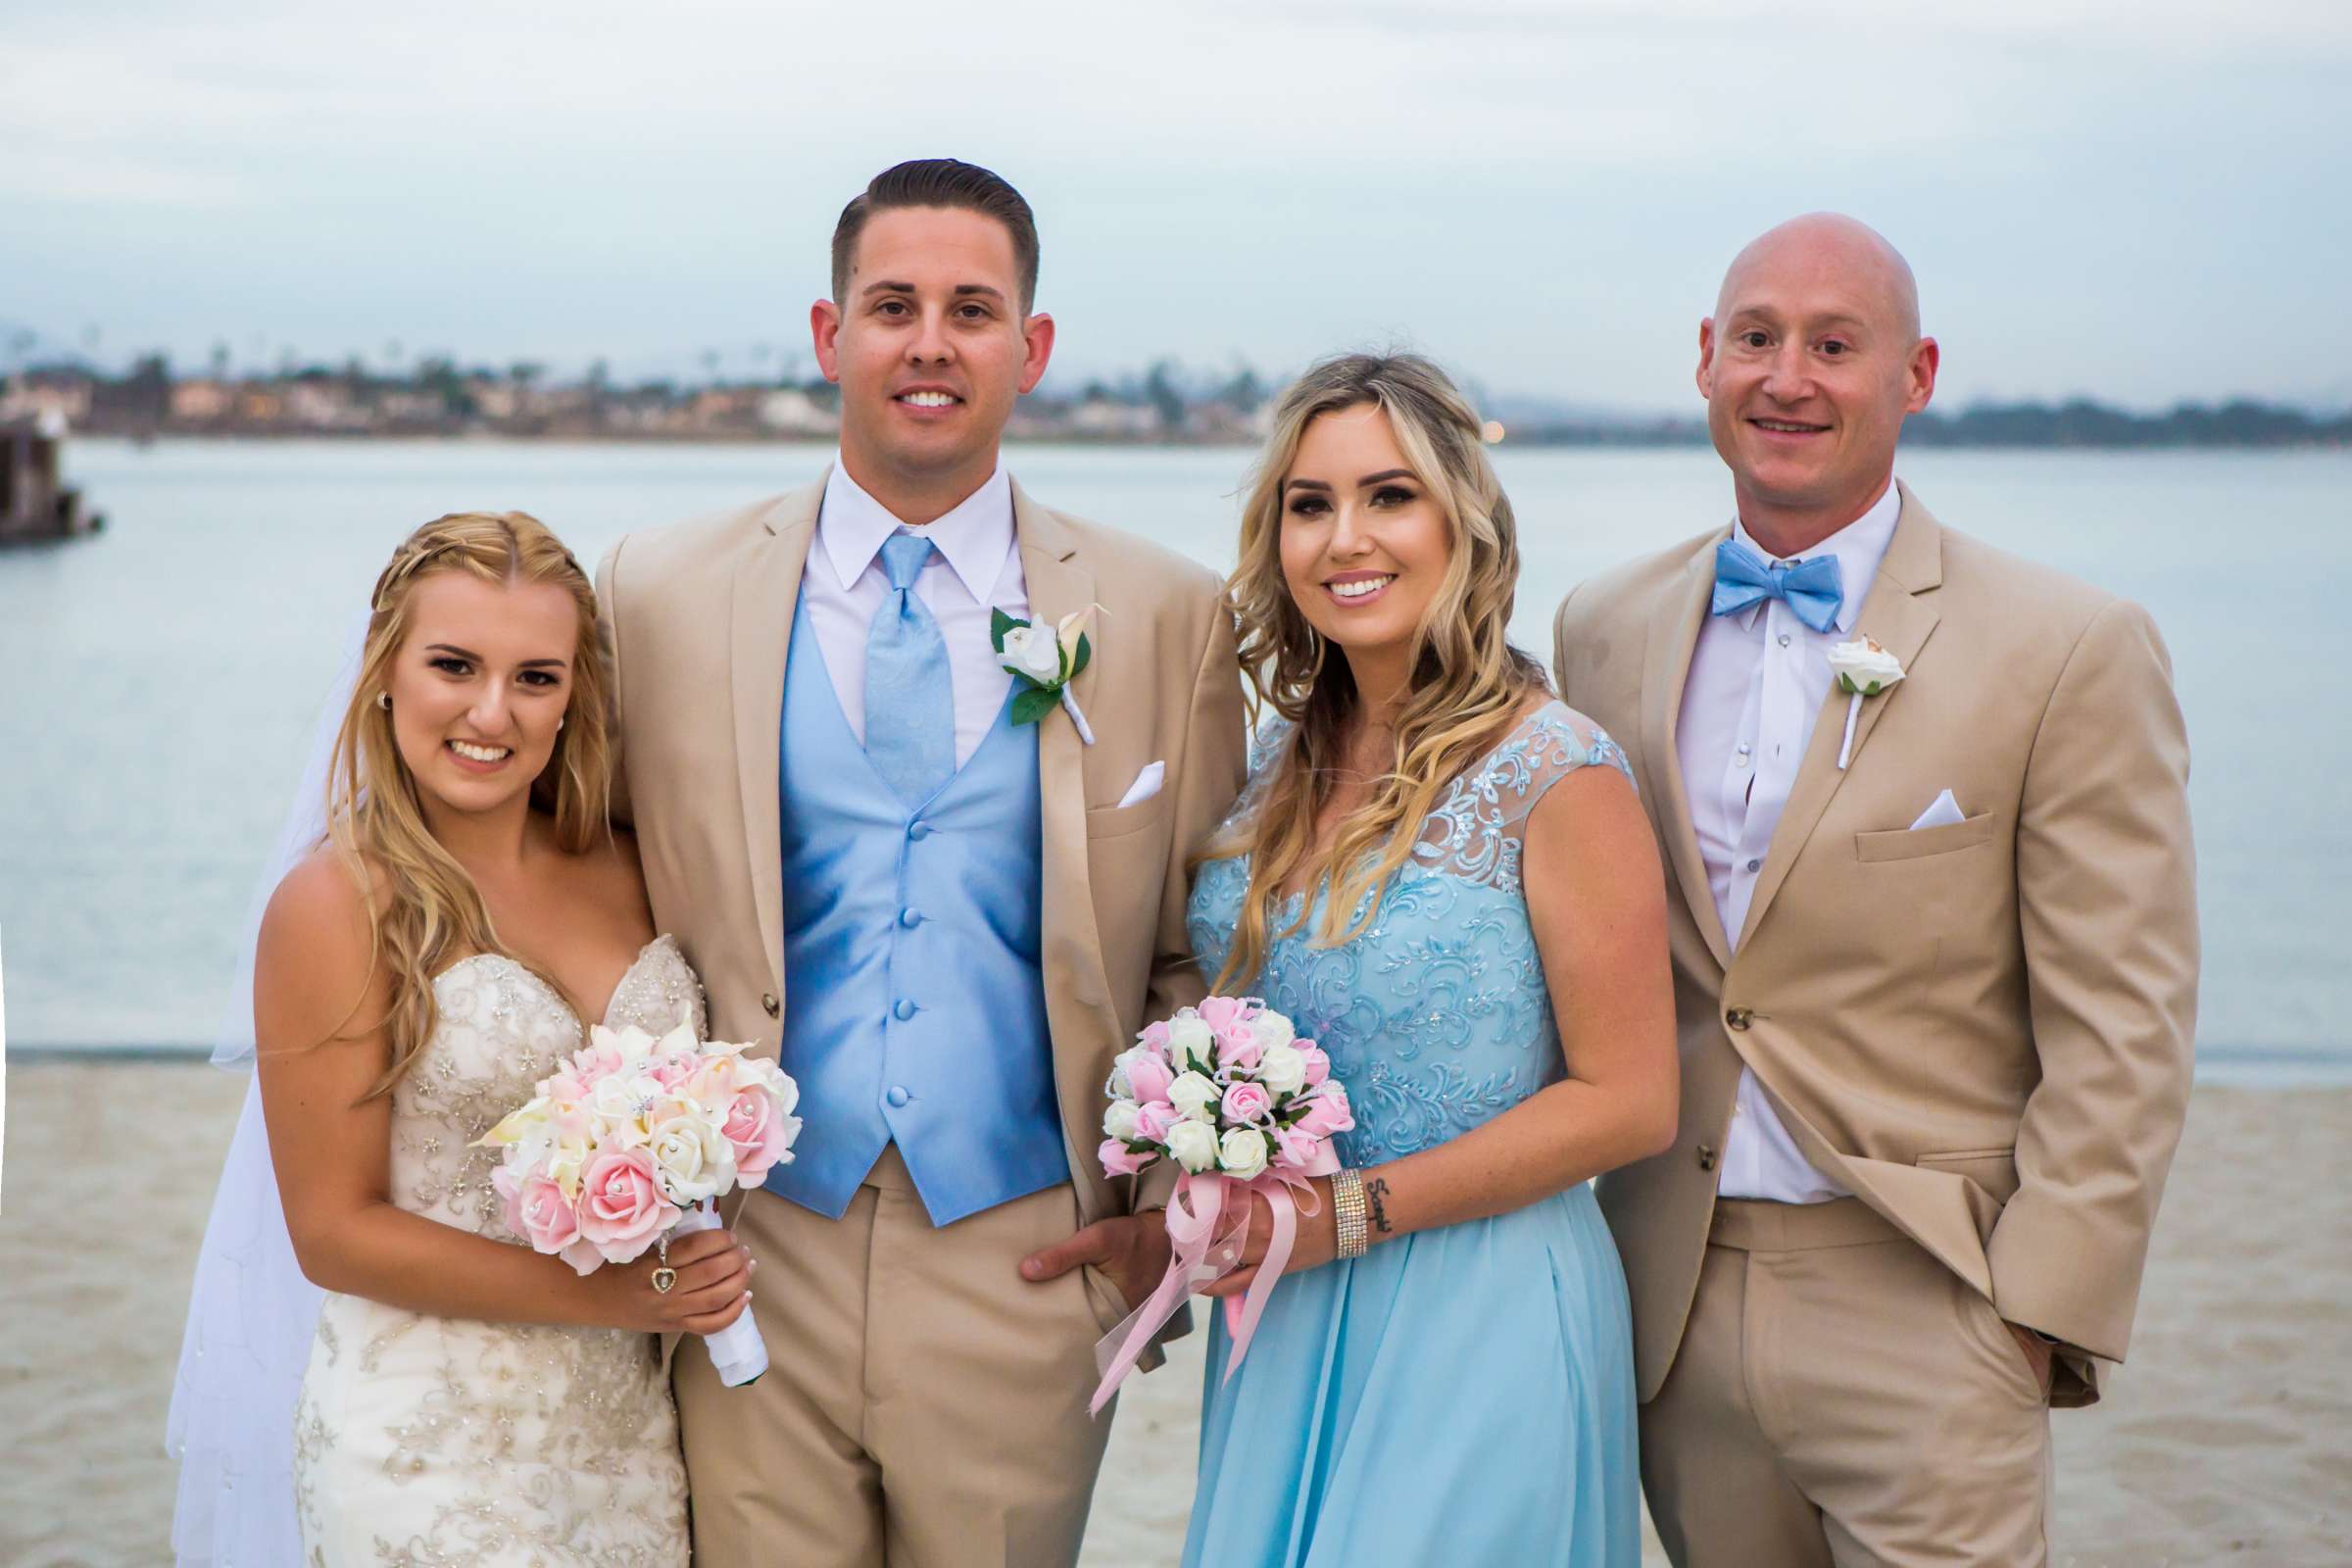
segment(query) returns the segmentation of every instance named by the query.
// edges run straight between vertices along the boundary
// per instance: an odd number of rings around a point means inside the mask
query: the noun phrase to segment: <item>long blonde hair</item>
[[[501,954],[523,965],[570,1002],[557,978],[502,946],[473,878],[435,838],[427,825],[416,783],[398,751],[391,711],[377,701],[410,631],[410,609],[416,582],[431,574],[459,570],[494,584],[550,583],[564,589],[578,609],[578,640],[566,708],[554,752],[530,787],[530,806],[552,817],[557,845],[567,854],[583,853],[610,830],[609,814],[612,755],[607,717],[606,667],[592,583],[568,550],[537,519],[519,512],[449,514],[416,530],[397,550],[376,582],[358,678],[334,744],[327,783],[327,830],[367,900],[371,933],[370,972],[387,971],[393,996],[382,1026],[390,1043],[390,1062],[366,1099],[387,1094],[409,1070],[439,1020],[431,980],[452,962],[474,954]],[[341,1038],[365,1002],[365,992],[331,1038]]]
[[[1317,942],[1337,946],[1369,923],[1389,876],[1402,863],[1438,796],[1514,718],[1529,692],[1547,686],[1541,667],[1506,641],[1520,562],[1513,514],[1485,451],[1480,418],[1438,366],[1417,355],[1334,357],[1313,367],[1282,395],[1244,508],[1237,567],[1227,591],[1239,622],[1240,657],[1258,700],[1296,726],[1286,752],[1265,782],[1259,808],[1206,853],[1206,859],[1250,854],[1250,876],[1232,945],[1214,990],[1257,975],[1270,944],[1306,923],[1315,886],[1330,885]],[[1367,405],[1382,409],[1406,462],[1447,517],[1450,551],[1446,572],[1414,634],[1411,681],[1395,719],[1394,754],[1363,807],[1350,812],[1328,851],[1313,858],[1316,818],[1329,798],[1357,695],[1348,665],[1309,624],[1291,596],[1280,562],[1284,483],[1308,424],[1321,416]],[[1312,872],[1297,919],[1270,935],[1280,892],[1301,868]],[[1348,917],[1368,892],[1372,895],[1360,919]]]

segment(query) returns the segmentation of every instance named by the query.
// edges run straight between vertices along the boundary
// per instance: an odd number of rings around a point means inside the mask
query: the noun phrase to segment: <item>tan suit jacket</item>
[[[1071,688],[1098,739],[1090,748],[1058,710],[1039,724],[1044,871],[1041,956],[1058,1101],[1082,1223],[1165,1199],[1104,1178],[1095,1152],[1110,1060],[1147,1021],[1198,1001],[1205,991],[1186,938],[1187,861],[1235,800],[1246,772],[1246,733],[1232,621],[1213,573],[1155,545],[1039,506],[1013,485],[1015,531],[1033,615],[1043,621],[1100,603],[1092,662]],[[812,486],[749,507],[623,539],[599,566],[598,598],[614,672],[622,812],[635,826],[657,927],[675,936],[707,986],[713,1038],[751,1041],[771,1060],[780,1053],[784,997],[778,734],[791,627],[824,485]],[[1166,764],[1160,793],[1125,809],[1117,803],[1149,762]]]
[[[1671,1151],[1603,1178],[1599,1192],[1630,1277],[1642,1399],[1653,1398],[1674,1362],[1707,1245],[1722,1147],[1741,1064],[1753,1069],[1807,1157],[1991,1300],[2000,1316],[2064,1342],[2053,1403],[2090,1403],[2105,1360],[2124,1357],[2154,1214],[2183,1118],[2190,1074],[2198,958],[2185,736],[2162,641],[2142,609],[1942,528],[1906,489],[1896,529],[1857,625],[1901,660],[1908,678],[1863,705],[1848,770],[1836,766],[1848,699],[1833,690],[1814,730],[1737,943],[1726,940],[1691,823],[1676,745],[1679,705],[1726,527],[1580,586],[1559,609],[1554,647],[1561,695],[1624,743],[1664,852],[1684,1089],[1679,1135]],[[1947,787],[1967,820],[1913,832],[1906,827]]]

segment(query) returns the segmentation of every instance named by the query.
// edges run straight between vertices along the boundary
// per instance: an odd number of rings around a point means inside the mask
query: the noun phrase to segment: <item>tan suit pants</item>
[[[1867,1564],[2044,1565],[2050,1464],[2047,1407],[2033,1369],[1988,1301],[1857,1199],[1813,1205],[1719,1200],[1691,1314],[1667,1382],[1640,1414],[1642,1475],[1649,1507],[1670,1558],[1681,1568],[1852,1568]]]
[[[767,1193],[751,1194],[736,1226],[760,1265],[752,1283],[755,1314],[771,1355],[770,1371],[746,1389],[720,1386],[700,1339],[682,1341],[672,1369],[689,1478],[695,1563],[703,1568],[1044,1568],[1074,1562],[1113,1410],[1090,1419],[1085,1406],[1097,1381],[1092,1346],[1117,1314],[1115,1295],[1092,1270],[1034,1285],[1016,1271],[1021,1256],[1075,1230],[1076,1196],[1066,1183],[935,1229],[895,1149],[886,1152],[838,1222]]]

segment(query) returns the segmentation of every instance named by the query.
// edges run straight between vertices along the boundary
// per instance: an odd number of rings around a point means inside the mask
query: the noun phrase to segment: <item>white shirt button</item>
[[[1789,634],[1785,632],[1778,635],[1778,640],[1779,646],[1786,648],[1789,646],[1791,639]]]

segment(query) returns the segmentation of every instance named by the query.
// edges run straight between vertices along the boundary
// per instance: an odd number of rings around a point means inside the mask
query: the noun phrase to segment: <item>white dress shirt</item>
[[[992,608],[1025,620],[1029,611],[1015,531],[1009,475],[1001,467],[960,505],[922,528],[906,525],[853,480],[837,455],[822,498],[814,542],[807,563],[800,594],[851,733],[863,745],[865,662],[871,622],[890,593],[888,573],[879,556],[884,541],[901,530],[930,538],[936,547],[917,576],[914,593],[933,613],[947,648],[954,703],[956,766],[966,762],[996,722],[1012,681],[990,641]]]
[[[1830,632],[1814,632],[1782,600],[1766,599],[1739,612],[1704,619],[1695,645],[1677,724],[1677,746],[1693,826],[1727,942],[1737,949],[1761,867],[1833,682],[1827,655],[1835,643],[1849,639],[1899,517],[1899,495],[1890,481],[1886,492],[1862,516],[1789,564],[1831,554],[1839,561],[1842,603]],[[1743,1066],[1719,1167],[1720,1197],[1815,1203],[1848,1195],[1805,1160],[1752,1073]],[[1733,537],[1770,562],[1773,558],[1736,521]]]

